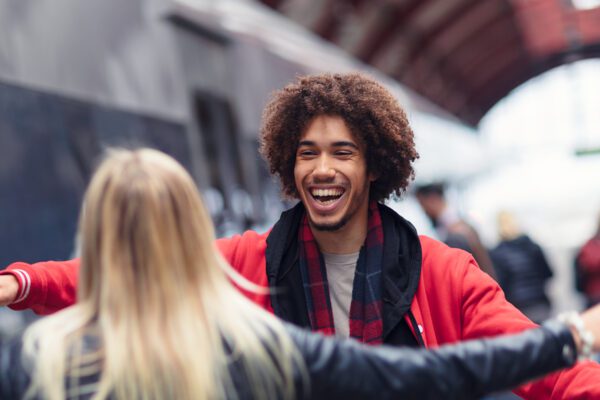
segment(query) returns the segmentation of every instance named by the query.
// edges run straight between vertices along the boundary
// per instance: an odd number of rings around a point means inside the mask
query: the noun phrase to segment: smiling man
[[[275,94],[265,110],[261,132],[261,151],[274,175],[280,178],[283,195],[300,200],[297,205],[284,213],[269,232],[262,234],[251,231],[218,241],[217,245],[228,262],[245,277],[256,284],[277,288],[270,294],[246,293],[256,302],[285,320],[316,331],[353,338],[366,343],[434,347],[442,344],[524,330],[536,326],[507,301],[496,282],[480,270],[470,254],[416,233],[412,225],[382,203],[388,196],[402,194],[413,177],[412,164],[418,156],[414,146],[413,133],[403,110],[391,94],[378,83],[360,74],[325,74],[300,78]],[[32,308],[39,313],[50,313],[75,302],[78,260],[34,264],[14,263],[0,278],[0,301],[16,309]],[[527,399],[600,398],[600,366],[585,361],[570,369],[522,387],[516,392]]]
[[[364,145],[356,140],[341,117],[321,115],[311,120],[300,138],[297,150],[294,170],[295,184],[300,198],[306,209],[311,229],[318,235],[335,236],[343,235],[353,239],[347,246],[359,250],[366,231],[369,191],[370,183],[375,180],[367,171],[364,155]],[[323,238],[322,242],[329,243],[327,239]],[[327,234],[323,232],[337,232],[334,234]]]

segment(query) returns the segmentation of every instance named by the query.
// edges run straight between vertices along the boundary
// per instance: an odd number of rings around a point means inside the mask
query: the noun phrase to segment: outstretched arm
[[[461,264],[457,264],[452,273],[459,274],[462,287],[461,291],[462,317],[462,339],[472,339],[514,333],[536,326],[506,300],[504,295],[495,282],[473,265],[469,265],[461,272]],[[524,385],[515,390],[516,394],[526,399],[542,399],[557,400],[585,398],[600,398],[600,365],[592,362],[583,362],[578,364],[573,368],[549,375],[536,381]],[[596,324],[600,326],[600,321],[596,318]]]
[[[76,303],[76,292],[79,269],[79,258],[68,261],[50,261],[31,264],[20,262],[13,263],[4,270],[0,271],[0,306],[8,306],[15,310],[31,309],[38,314],[49,314]],[[232,238],[218,240],[217,244],[225,258],[239,270],[239,266],[233,263],[233,259],[236,253],[241,237],[239,235]]]
[[[0,272],[0,305],[7,305],[14,310],[22,310],[30,308],[38,314],[49,314],[76,303],[76,291],[79,268],[79,259],[68,261],[52,261],[30,264],[19,262],[11,264],[7,269]]]
[[[575,362],[576,348],[570,329],[558,321],[550,321],[541,328],[499,338],[464,342],[432,350],[386,347],[365,347],[354,341],[337,341],[290,328],[293,337],[306,361],[312,393],[318,397],[345,398],[358,398],[455,399],[474,399],[491,392],[509,388],[558,369],[570,366]]]

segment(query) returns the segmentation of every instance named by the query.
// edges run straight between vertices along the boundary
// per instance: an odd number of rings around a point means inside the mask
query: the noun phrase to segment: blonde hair
[[[228,281],[228,277],[243,286],[249,286],[222,258],[216,248],[212,224],[192,179],[182,166],[170,157],[156,150],[142,149],[134,151],[112,150],[97,171],[86,193],[79,223],[81,261],[77,304],[32,325],[25,334],[24,357],[33,363],[32,383],[27,394],[55,400],[94,392],[93,400],[109,397],[116,399],[209,399],[238,397],[229,372],[232,363],[240,366],[254,398],[292,398],[295,392],[293,373],[303,369],[296,349],[283,327],[275,318],[249,301]],[[90,338],[97,338],[98,346],[90,345]],[[90,381],[96,373],[100,379]]]

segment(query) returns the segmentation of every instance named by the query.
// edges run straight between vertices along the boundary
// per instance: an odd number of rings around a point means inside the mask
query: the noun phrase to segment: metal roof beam
[[[326,4],[323,8],[324,11],[311,30],[323,38],[330,41],[335,42],[338,34],[345,18],[345,14],[359,10],[363,7],[364,0],[353,0],[341,2],[334,0],[325,0]]]
[[[420,57],[420,55],[428,49],[432,42],[434,42],[438,36],[452,25],[462,15],[466,13],[480,1],[478,0],[466,0],[449,13],[440,21],[430,29],[422,34],[421,38],[414,40],[405,63],[399,74],[401,76],[408,70],[410,65]]]
[[[260,0],[262,3],[273,9],[278,9],[282,2],[282,0]]]
[[[408,25],[408,21],[416,13],[430,2],[430,0],[408,0],[398,4],[387,4],[383,6],[381,23],[374,29],[364,35],[364,38],[358,46],[355,56],[364,61],[370,63],[390,39],[404,29]]]

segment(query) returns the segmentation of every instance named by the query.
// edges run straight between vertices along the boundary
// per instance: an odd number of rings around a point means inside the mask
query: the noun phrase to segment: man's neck
[[[315,229],[311,227],[312,232],[321,252],[332,254],[351,254],[359,251],[363,245],[367,234],[368,218],[368,207],[364,212],[357,215],[343,227],[335,231],[324,231]]]

